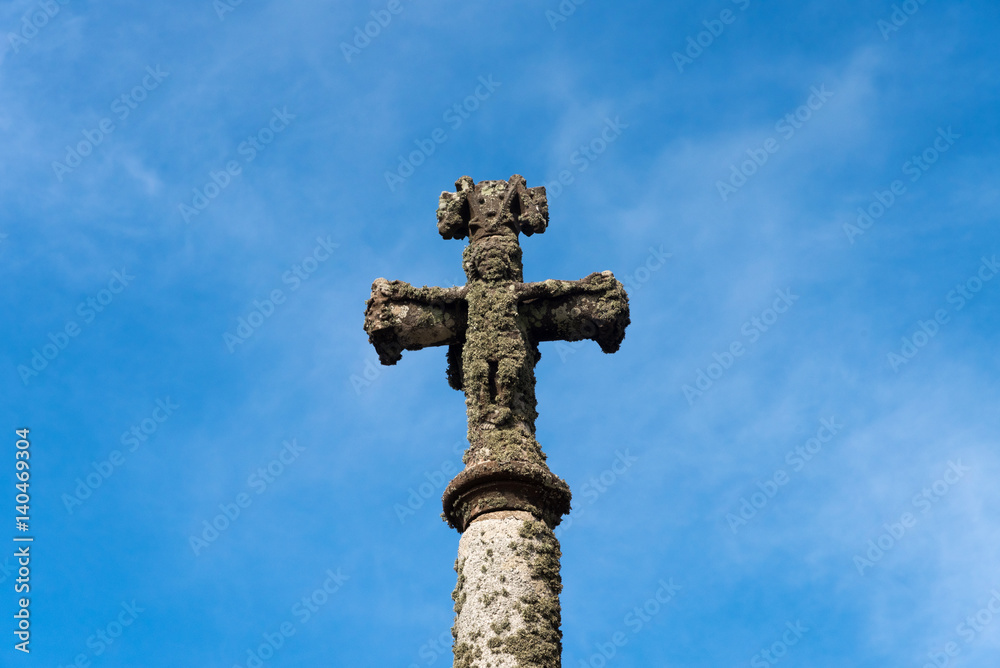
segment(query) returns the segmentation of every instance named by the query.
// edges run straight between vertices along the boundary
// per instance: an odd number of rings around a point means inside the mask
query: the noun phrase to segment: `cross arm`
[[[589,339],[597,342],[604,353],[612,353],[617,351],[624,337],[625,330],[630,321],[628,298],[623,285],[615,279],[610,270],[600,273],[593,273],[578,281],[565,281],[551,280],[523,285],[520,297],[520,313],[525,319],[531,336],[535,342],[563,340],[570,341]]]
[[[441,288],[433,287],[417,288],[403,281],[390,281],[380,278],[373,281],[371,297],[367,302],[364,327],[383,365],[393,365],[401,358],[403,350],[418,350],[426,347],[461,344],[464,339],[468,316],[468,307],[465,298],[466,287]]]

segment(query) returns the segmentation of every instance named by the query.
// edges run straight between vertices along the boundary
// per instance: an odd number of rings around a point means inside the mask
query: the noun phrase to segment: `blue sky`
[[[564,666],[925,666],[995,667],[999,659],[1000,519],[998,272],[999,5],[989,2],[565,2],[470,4],[186,1],[166,4],[12,1],[0,6],[0,282],[6,322],[0,338],[5,501],[13,529],[15,428],[31,428],[31,657],[15,651],[9,634],[0,655],[3,666],[447,666],[457,534],[440,521],[440,492],[458,469],[465,432],[464,398],[446,384],[444,350],[408,352],[396,367],[379,367],[362,327],[364,302],[377,276],[430,285],[461,283],[461,242],[441,240],[434,225],[437,197],[465,173],[480,181],[523,174],[529,186],[548,186],[551,221],[546,234],[523,240],[526,280],[573,279],[608,268],[629,286],[632,322],[619,353],[604,356],[595,345],[543,344],[538,376],[538,435],[552,467],[574,489],[574,511],[558,532],[563,548]],[[0,557],[0,610],[16,612],[13,570]]]

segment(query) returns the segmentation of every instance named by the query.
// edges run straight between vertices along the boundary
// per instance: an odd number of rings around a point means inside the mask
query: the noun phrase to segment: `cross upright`
[[[404,282],[375,279],[365,315],[365,329],[384,366],[397,363],[403,351],[447,345],[448,384],[466,394],[469,447],[464,456],[465,469],[450,482],[443,495],[444,519],[462,534],[456,566],[454,668],[559,668],[561,656],[559,546],[552,530],[570,510],[570,487],[549,470],[535,434],[536,405],[534,368],[540,358],[539,342],[593,340],[608,354],[618,350],[629,321],[628,297],[611,272],[593,273],[580,280],[524,283],[519,234],[543,233],[549,221],[545,187],[527,188],[523,176],[515,175],[508,180],[475,182],[466,175],[455,182],[456,191],[441,193],[437,214],[439,233],[446,239],[470,239],[462,255],[467,284],[458,288],[416,287]]]

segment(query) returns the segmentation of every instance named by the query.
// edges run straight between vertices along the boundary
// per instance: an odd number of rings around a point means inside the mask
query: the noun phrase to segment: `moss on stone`
[[[502,651],[515,657],[519,668],[549,668],[560,665],[561,651],[561,613],[559,598],[562,588],[559,564],[561,552],[553,531],[544,522],[537,520],[525,520],[519,530],[519,536],[523,539],[517,546],[518,555],[528,562],[532,580],[536,581],[538,593],[522,596],[514,606],[523,620],[523,627],[503,639]]]
[[[605,353],[617,351],[629,321],[628,298],[622,285],[608,272],[593,274],[579,281],[523,282],[523,258],[517,235],[543,232],[549,220],[544,188],[527,189],[523,177],[516,175],[509,180],[475,182],[467,176],[456,181],[456,193],[441,193],[437,227],[444,238],[471,239],[462,256],[468,285],[458,288],[415,287],[399,281],[375,280],[367,306],[365,328],[383,364],[395,364],[403,351],[432,346],[448,346],[448,384],[465,392],[469,447],[464,456],[466,478],[456,478],[445,497],[444,520],[464,532],[472,518],[495,511],[527,511],[537,519],[524,520],[509,548],[528,565],[533,593],[525,594],[523,575],[510,584],[515,596],[502,586],[499,591],[479,592],[496,586],[477,577],[496,568],[492,548],[485,551],[490,565],[469,571],[476,587],[470,587],[464,571],[465,560],[456,560],[457,583],[452,596],[457,618],[469,601],[468,615],[480,600],[487,607],[501,597],[524,623],[512,625],[510,618],[490,623],[494,636],[487,641],[490,658],[484,659],[479,629],[459,643],[457,625],[453,627],[455,668],[494,668],[497,651],[513,656],[519,668],[552,668],[561,664],[559,544],[551,530],[569,510],[570,494],[565,482],[551,475],[534,431],[537,412],[534,369],[541,357],[538,344],[544,341],[593,339]]]
[[[509,617],[506,617],[503,621],[499,622],[491,622],[491,628],[496,635],[501,635],[507,631],[511,628],[511,623]]]
[[[534,435],[534,425],[537,415],[534,391],[534,367],[538,359],[537,347],[533,343],[519,318],[517,282],[470,282],[468,289],[469,317],[462,357],[463,384],[466,394],[470,447],[463,459],[467,466],[484,461],[522,461],[542,464],[546,459]]]
[[[461,643],[454,647],[454,668],[477,668],[477,660],[482,659],[482,650],[468,643]]]
[[[463,572],[465,563],[465,559],[460,561],[456,560],[455,565],[455,569],[458,574],[456,586],[452,594],[452,598],[454,602],[454,609],[456,616],[460,615],[466,599],[465,587],[466,581],[466,577]]]

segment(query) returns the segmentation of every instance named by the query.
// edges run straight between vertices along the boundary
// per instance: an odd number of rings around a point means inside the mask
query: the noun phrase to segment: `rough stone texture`
[[[459,579],[454,593],[456,620],[453,630],[456,668],[552,668],[559,665],[561,655],[559,550],[558,543],[550,529],[524,512],[501,511],[486,516],[472,523],[461,537],[456,565]]]
[[[570,488],[549,470],[535,434],[536,406],[534,368],[540,358],[540,341],[593,339],[606,354],[617,351],[629,322],[628,296],[611,272],[594,273],[578,281],[549,280],[525,284],[518,236],[545,232],[549,220],[545,188],[527,188],[523,177],[514,174],[508,181],[474,181],[465,175],[456,182],[456,192],[442,192],[437,213],[439,233],[446,239],[470,238],[462,256],[467,285],[453,288],[415,287],[401,281],[375,280],[365,314],[365,327],[383,365],[396,364],[404,351],[447,345],[448,384],[466,394],[469,447],[464,456],[465,469],[449,484],[443,496],[444,520],[462,533],[457,564],[458,582],[454,595],[457,618],[455,629],[455,668],[559,668],[561,655],[559,548],[552,530],[570,509]]]
[[[463,460],[469,467],[487,462],[522,462],[545,470],[545,456],[535,437],[536,404],[534,368],[540,358],[539,341],[593,339],[608,353],[617,351],[629,321],[628,299],[624,289],[610,272],[594,273],[579,281],[548,281],[524,284],[519,234],[543,233],[549,220],[544,188],[526,188],[523,177],[516,175],[505,181],[484,181],[476,184],[467,176],[456,181],[456,193],[442,193],[438,210],[438,229],[444,238],[471,239],[462,256],[468,285],[454,288],[415,287],[400,281],[375,280],[366,311],[365,328],[383,364],[395,364],[403,351],[433,346],[448,346],[448,382],[466,394],[469,448]]]
[[[450,482],[443,495],[443,505],[446,510],[445,518],[453,528],[462,533],[470,523],[482,515],[500,510],[524,510],[554,528],[560,523],[562,516],[570,512],[571,493],[567,484],[549,471],[547,467],[525,462],[506,462],[487,461],[467,466]]]
[[[367,303],[365,329],[383,365],[394,365],[401,357],[402,350],[416,350],[431,346],[461,344],[467,324],[467,305],[464,299],[466,288],[416,288],[402,281],[388,281],[380,277],[373,282],[371,296]]]

